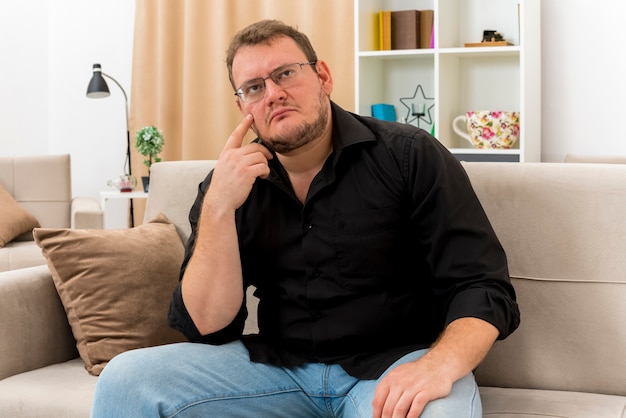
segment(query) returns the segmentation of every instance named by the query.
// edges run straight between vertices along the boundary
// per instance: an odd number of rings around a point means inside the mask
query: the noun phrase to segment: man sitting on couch
[[[333,417],[481,417],[481,403],[472,373],[497,338],[505,338],[519,326],[519,314],[503,250],[459,162],[432,135],[411,125],[380,121],[348,113],[330,100],[333,82],[327,63],[318,59],[306,35],[277,21],[267,20],[250,25],[235,36],[228,50],[227,63],[237,105],[245,117],[226,142],[214,169],[201,185],[190,215],[192,232],[170,311],[170,324],[185,333],[191,342],[129,351],[114,358],[101,373],[96,391],[92,417],[176,416],[231,417]],[[259,303],[259,335],[242,335],[246,311],[245,288],[255,285]],[[251,127],[259,139],[243,145],[243,137]]]

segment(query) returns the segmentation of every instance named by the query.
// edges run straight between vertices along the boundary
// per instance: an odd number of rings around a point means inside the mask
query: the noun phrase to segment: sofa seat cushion
[[[488,387],[479,387],[483,408],[483,418],[533,418],[537,417],[580,418],[601,417],[626,418],[626,397],[613,395],[597,394],[578,392]]]
[[[6,378],[0,381],[0,409],[3,417],[48,417],[85,418],[89,417],[97,378],[85,372],[84,364],[80,358],[66,362],[52,365]]]
[[[32,267],[46,264],[45,257],[42,255],[41,250],[34,241],[13,241],[0,248],[0,272]]]

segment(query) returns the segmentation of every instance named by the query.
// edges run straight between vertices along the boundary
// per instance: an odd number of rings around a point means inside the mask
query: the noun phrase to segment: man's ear
[[[331,73],[329,68],[326,62],[322,60],[318,60],[316,66],[317,72],[321,82],[324,92],[329,96],[333,90],[333,81]]]

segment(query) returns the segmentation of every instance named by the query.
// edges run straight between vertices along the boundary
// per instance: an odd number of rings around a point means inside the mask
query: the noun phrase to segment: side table
[[[110,199],[124,199],[128,200],[135,199],[147,199],[148,193],[141,191],[124,192],[116,191],[101,191],[100,194],[101,206],[103,213],[106,213],[106,202]],[[131,206],[130,217],[130,227],[134,227],[134,215]]]

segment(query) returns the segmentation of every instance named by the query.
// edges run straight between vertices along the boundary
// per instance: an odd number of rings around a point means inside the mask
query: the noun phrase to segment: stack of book
[[[378,50],[384,50],[407,49],[432,48],[434,10],[403,10],[397,11],[381,10],[378,14]]]

